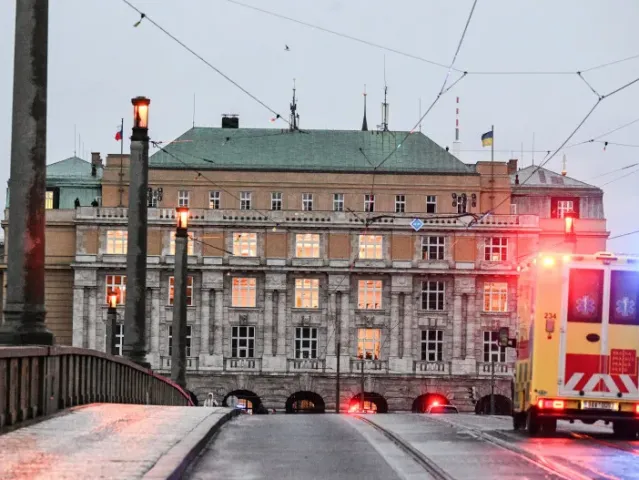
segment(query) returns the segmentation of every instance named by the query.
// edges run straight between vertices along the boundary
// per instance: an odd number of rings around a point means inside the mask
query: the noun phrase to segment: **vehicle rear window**
[[[601,323],[602,319],[603,274],[603,270],[597,269],[571,269],[569,273],[568,308],[567,318],[568,322]]]
[[[612,270],[611,275],[610,302],[609,313],[609,324],[639,325],[639,316],[637,312],[639,292],[639,272],[631,271]]]

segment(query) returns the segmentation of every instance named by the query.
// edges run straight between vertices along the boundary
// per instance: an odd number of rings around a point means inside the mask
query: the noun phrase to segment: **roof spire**
[[[567,175],[566,162],[566,155],[564,152],[563,157],[563,166],[561,174],[562,176],[566,176]]]
[[[363,92],[364,100],[364,111],[362,127],[362,131],[368,131],[367,121],[366,108],[366,99],[367,95],[366,90],[366,85],[365,83],[364,90],[364,94]]]
[[[296,90],[295,79],[293,79],[293,95],[292,102],[290,105],[290,109],[291,113],[290,116],[290,130],[295,131],[299,130],[299,114],[296,113],[297,109],[296,96]]]

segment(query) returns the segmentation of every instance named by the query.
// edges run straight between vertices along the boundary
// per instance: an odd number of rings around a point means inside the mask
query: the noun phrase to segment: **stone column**
[[[223,356],[223,307],[223,289],[215,289],[214,312],[215,310],[213,332],[214,340],[212,353],[216,355]]]
[[[268,289],[265,293],[265,308],[263,330],[263,357],[272,356],[273,352],[272,348],[274,343],[272,342],[273,332],[272,328],[273,322],[273,292]]]
[[[209,289],[205,288],[201,290],[200,323],[200,354],[209,355],[210,320],[211,313],[210,310],[210,304],[211,302]]]
[[[399,293],[392,293],[391,298],[391,307],[390,332],[390,357],[397,357],[399,348],[399,341],[398,334],[400,321],[399,316]]]
[[[455,293],[453,297],[453,359],[457,359],[461,358],[462,324],[462,297],[460,293]]]
[[[48,21],[48,0],[24,0],[16,2],[16,23],[14,49],[13,105],[10,180],[9,185],[10,193],[8,245],[7,287],[4,322],[0,327],[0,345],[53,345],[55,336],[45,327],[45,222],[47,111]]]
[[[157,365],[159,365],[160,357],[160,288],[156,287],[151,290],[152,315],[150,351],[156,359]]]
[[[80,348],[84,348],[84,304],[84,287],[80,286],[75,286],[73,296],[73,319],[72,346]]]
[[[88,349],[97,349],[97,331],[98,333],[97,322],[98,322],[97,313],[98,303],[96,297],[96,288],[89,288],[89,298],[88,305],[89,313],[87,338],[88,342]],[[103,303],[99,303],[100,307],[104,304]]]
[[[146,359],[145,336],[147,244],[148,168],[148,157],[149,141],[147,128],[134,127],[131,138],[129,176],[128,236],[127,255],[127,293],[125,310],[123,355],[140,365],[149,368],[150,366]]]
[[[285,288],[278,292],[278,327],[277,352],[278,356],[285,360],[287,357],[288,353],[286,349],[286,326],[287,322],[286,315],[286,291]]]
[[[349,292],[342,292],[341,323],[341,347],[342,351],[339,353],[343,356],[349,357],[351,355],[350,342],[350,332],[349,315],[350,311]],[[342,369],[349,368],[347,364],[342,363]]]
[[[327,333],[326,340],[327,344],[326,349],[326,356],[335,356],[335,336],[338,335],[337,323],[338,321],[337,317],[336,300],[336,293],[332,291],[329,295],[329,304],[327,309],[328,313],[327,323]],[[333,335],[330,333],[333,332]]]
[[[413,332],[413,324],[412,320],[413,302],[412,294],[404,294],[404,320],[403,318],[404,333],[403,358],[412,360],[413,352],[412,346]]]
[[[466,358],[475,359],[475,334],[476,328],[475,315],[476,311],[475,307],[476,303],[476,294],[467,294],[466,299],[467,301],[465,310],[466,316]]]

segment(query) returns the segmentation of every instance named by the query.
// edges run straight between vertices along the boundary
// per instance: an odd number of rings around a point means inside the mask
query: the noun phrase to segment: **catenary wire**
[[[288,124],[291,124],[287,119],[281,116],[278,112],[227,75],[207,60],[201,55],[187,45],[151,18],[128,0],[121,0],[127,5],[141,15],[141,20],[146,19],[147,20],[167,36],[198,59],[207,66],[213,70],[262,106],[275,115],[277,119],[281,119]]]

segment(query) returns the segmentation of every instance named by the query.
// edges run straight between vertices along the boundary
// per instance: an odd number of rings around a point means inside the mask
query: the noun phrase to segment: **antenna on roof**
[[[566,176],[567,175],[566,162],[566,155],[564,152],[563,157],[563,166],[561,174],[562,176]]]
[[[533,131],[532,142],[532,164],[534,167],[535,163],[535,134]]]
[[[77,156],[77,137],[76,126],[74,123],[74,148],[73,155],[74,157]]]
[[[193,97],[193,107],[192,124],[193,129],[195,126],[195,121],[196,103],[196,95],[194,92]]]
[[[421,98],[419,98],[419,113],[420,119],[419,126],[419,130],[420,134],[422,130],[422,119],[421,121],[422,115],[422,109]]]
[[[367,92],[366,91],[366,83],[364,86],[364,91],[363,95],[364,99],[364,111],[362,127],[362,131],[368,131],[366,109]]]
[[[453,143],[452,152],[454,156],[460,159],[461,145],[459,131],[460,133],[459,124],[459,105],[460,101],[459,97],[456,97],[455,130],[455,140]]]
[[[296,88],[295,79],[293,79],[293,95],[292,102],[290,105],[290,109],[291,113],[290,116],[290,130],[293,131],[299,130],[299,114],[296,113],[297,109],[296,96]]]

